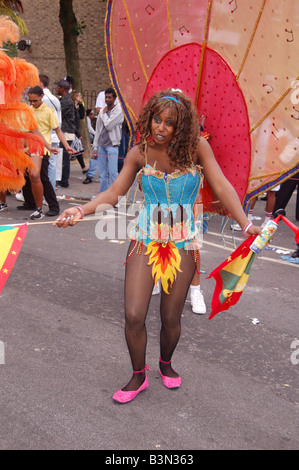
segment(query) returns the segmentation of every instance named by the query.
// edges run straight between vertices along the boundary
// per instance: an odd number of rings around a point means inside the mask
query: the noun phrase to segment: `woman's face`
[[[175,130],[175,126],[176,120],[168,107],[166,109],[156,114],[154,114],[151,123],[151,132],[154,142],[158,144],[169,146],[173,136]]]

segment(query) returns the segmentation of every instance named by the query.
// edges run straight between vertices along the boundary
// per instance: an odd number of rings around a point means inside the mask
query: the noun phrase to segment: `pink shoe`
[[[164,376],[159,367],[159,372],[162,378],[162,379],[164,386],[168,388],[168,389],[179,388],[181,385],[181,377],[177,377],[173,378],[173,377]],[[167,362],[163,361],[160,357],[160,362],[166,364],[170,364],[171,362],[172,361]]]
[[[113,399],[119,403],[123,403],[121,404],[127,403],[131,401],[136,398],[137,395],[144,390],[149,386],[148,379],[146,376],[145,379],[141,386],[135,391],[124,391],[120,389],[113,395]],[[134,373],[138,373],[145,372],[145,370],[148,370],[148,366],[146,365],[145,369],[144,369],[140,371],[133,371]]]

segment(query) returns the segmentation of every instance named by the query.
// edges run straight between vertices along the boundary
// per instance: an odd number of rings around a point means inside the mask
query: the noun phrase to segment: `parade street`
[[[217,449],[298,449],[299,373],[298,283],[299,265],[284,261],[281,256],[296,249],[293,232],[282,222],[270,246],[281,250],[268,249],[256,256],[246,288],[238,304],[209,320],[210,304],[215,285],[214,279],[206,279],[210,272],[223,262],[233,250],[230,220],[225,226],[223,240],[220,233],[222,218],[217,216],[210,220],[201,253],[201,284],[208,309],[206,316],[192,313],[188,295],[183,314],[181,338],[173,358],[173,367],[182,376],[182,387],[176,390],[169,390],[163,386],[158,370],[159,352],[159,295],[152,296],[147,322],[148,341],[147,358],[149,387],[130,404],[120,405],[112,401],[112,394],[130,380],[132,370],[124,336],[123,286],[128,240],[99,240],[96,234],[97,221],[85,221],[65,230],[48,224],[28,226],[27,235],[13,270],[0,295],[0,342],[4,354],[0,370],[0,449],[24,450],[85,449],[96,450],[148,450],[159,451]],[[98,182],[82,186],[83,176],[77,163],[72,163],[69,189],[58,189],[61,210],[74,204],[80,204],[98,191]],[[15,209],[21,203],[13,196],[7,196],[8,212],[1,213],[0,225],[25,223],[31,213]],[[295,194],[287,207],[287,216],[295,225]],[[254,215],[263,219],[265,202],[258,200]],[[242,241],[241,232],[235,232],[236,245]],[[114,223],[115,214],[111,213],[108,225]],[[46,216],[42,221],[52,220]]]

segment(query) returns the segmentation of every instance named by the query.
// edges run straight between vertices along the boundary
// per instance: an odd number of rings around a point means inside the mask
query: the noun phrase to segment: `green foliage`
[[[7,16],[11,18],[17,25],[19,28],[22,35],[28,34],[28,30],[25,23],[20,17],[17,12],[13,11],[5,5],[5,2],[0,2],[0,15]]]
[[[8,42],[4,44],[3,43],[3,48],[5,52],[9,57],[14,58],[12,57],[17,57],[18,53],[17,45],[15,44],[10,43],[12,42]]]
[[[73,30],[73,34],[76,36],[83,35],[84,32],[84,28],[85,30],[87,26],[84,21],[83,19],[80,23],[78,21],[75,26],[74,24]]]

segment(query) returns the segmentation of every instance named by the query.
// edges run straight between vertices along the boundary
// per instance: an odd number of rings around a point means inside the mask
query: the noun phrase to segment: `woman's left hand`
[[[254,235],[260,235],[262,231],[262,228],[258,226],[252,225],[248,228],[248,229],[245,234],[245,237],[248,237]]]

